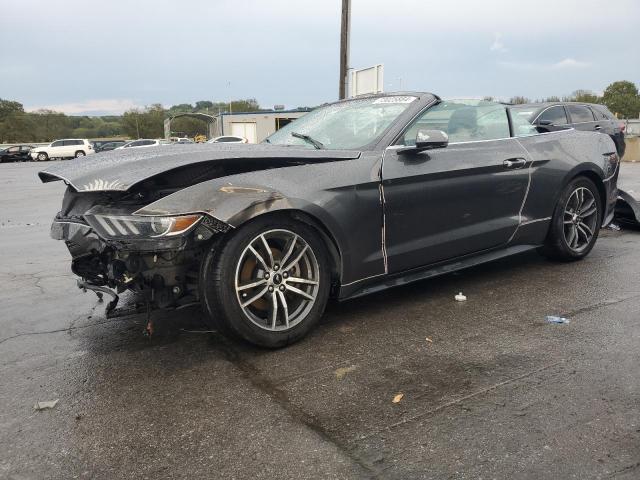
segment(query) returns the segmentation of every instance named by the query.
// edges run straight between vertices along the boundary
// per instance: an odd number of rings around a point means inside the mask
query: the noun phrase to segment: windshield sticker
[[[412,102],[416,100],[416,97],[410,96],[394,96],[390,97],[383,97],[378,99],[373,102],[373,104],[407,104]]]

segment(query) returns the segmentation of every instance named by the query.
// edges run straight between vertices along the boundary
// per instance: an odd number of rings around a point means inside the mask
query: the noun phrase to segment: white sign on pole
[[[383,93],[383,64],[379,64],[374,66],[362,69],[355,69],[351,71],[350,80],[350,96],[355,97],[361,95],[379,93]]]

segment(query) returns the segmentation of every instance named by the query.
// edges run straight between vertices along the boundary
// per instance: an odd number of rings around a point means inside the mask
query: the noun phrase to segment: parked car
[[[151,139],[140,139],[128,142],[114,149],[116,150],[132,148],[151,147],[170,144],[171,142],[163,140]]]
[[[96,153],[114,150],[116,148],[124,145],[129,142],[123,140],[118,140],[114,141],[102,142],[97,141],[93,142],[94,146],[94,149]]]
[[[30,155],[34,160],[43,161],[49,160],[55,158],[69,158],[80,157],[95,153],[92,145],[88,139],[63,139],[54,141],[50,145],[42,147],[35,147],[31,150]]]
[[[29,145],[14,145],[0,150],[0,163],[9,162],[23,161],[27,161],[31,159],[30,152],[33,147]]]
[[[247,139],[243,137],[235,136],[219,136],[209,140],[207,143],[248,143],[248,139]]]
[[[588,104],[569,102],[554,102],[550,103],[543,103],[516,105],[511,109],[517,114],[526,118],[542,132],[550,132],[570,128],[586,131],[595,131],[609,135],[615,143],[619,157],[623,157],[626,147],[624,135],[625,124],[616,118],[604,105],[596,104]]]
[[[181,144],[190,144],[195,143],[194,141],[188,138],[184,137],[182,138],[178,138],[172,143]]]
[[[611,218],[615,202],[619,159],[613,142],[608,136],[571,129],[542,135],[521,116],[511,123],[508,105],[481,101],[446,101],[425,92],[365,96],[322,106],[271,135],[265,143],[230,149],[195,145],[174,149],[155,149],[130,155],[117,155],[76,165],[57,164],[38,173],[43,182],[62,180],[68,183],[61,210],[52,223],[52,237],[65,241],[72,257],[71,268],[86,289],[134,291],[152,308],[170,308],[200,302],[213,328],[262,346],[279,347],[298,340],[318,323],[330,295],[344,300],[534,249],[559,260],[582,260],[594,247],[600,226]]]

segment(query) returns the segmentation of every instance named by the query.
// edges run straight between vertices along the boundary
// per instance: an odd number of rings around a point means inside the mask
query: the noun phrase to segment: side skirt
[[[391,288],[401,286],[422,280],[435,277],[456,271],[472,267],[506,257],[532,250],[538,248],[539,245],[517,245],[497,250],[493,250],[480,254],[459,258],[453,261],[436,265],[433,265],[396,274],[375,278],[368,282],[364,282],[360,285],[350,285],[347,287],[341,287],[338,299],[341,301],[359,297]]]

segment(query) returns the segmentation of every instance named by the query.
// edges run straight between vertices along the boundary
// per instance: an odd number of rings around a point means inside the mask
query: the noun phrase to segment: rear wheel
[[[46,153],[42,152],[40,153],[38,153],[37,158],[38,161],[46,161],[48,160],[48,156]]]
[[[201,270],[201,290],[205,310],[213,327],[257,345],[272,348],[284,346],[301,338],[315,326],[324,312],[330,289],[330,277],[326,249],[319,235],[309,226],[280,216],[256,220],[233,232],[228,240],[219,248],[214,247],[206,257]]]
[[[602,219],[602,207],[599,192],[593,181],[585,177],[577,177],[566,186],[561,195],[553,215],[550,229],[544,246],[540,251],[545,255],[551,258],[566,261],[583,259],[591,250],[597,239]]]
[[[86,155],[84,151],[80,150],[75,152],[75,158],[82,157]]]

